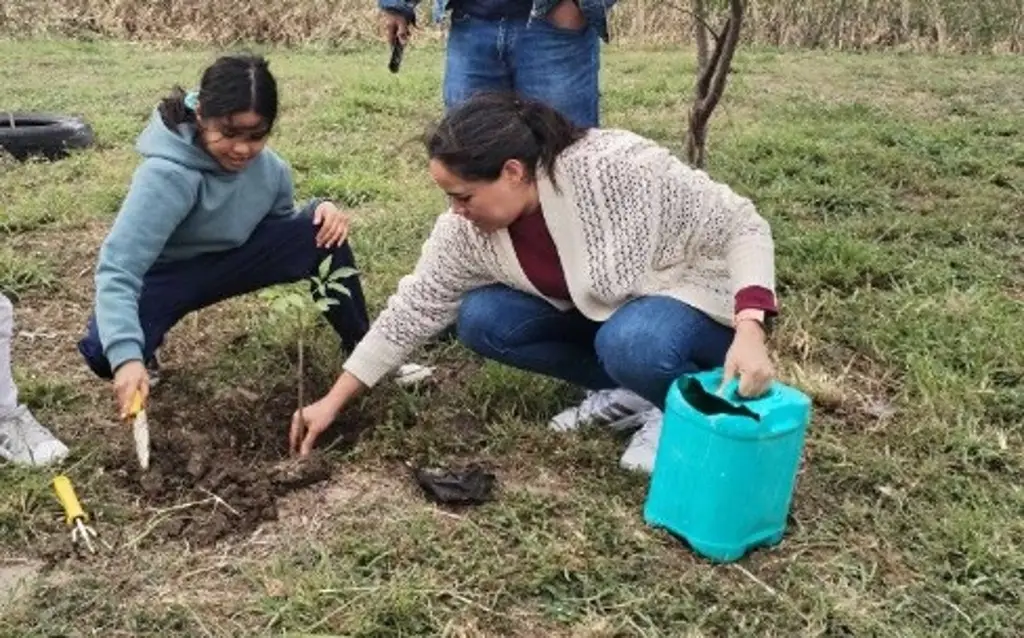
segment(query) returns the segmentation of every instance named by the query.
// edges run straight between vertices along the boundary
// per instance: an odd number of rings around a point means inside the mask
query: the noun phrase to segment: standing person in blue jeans
[[[599,127],[599,65],[600,42],[608,40],[607,19],[609,11],[617,0],[433,0],[433,18],[439,22],[450,9],[451,24],[448,36],[443,91],[445,108],[450,109],[478,91],[510,90],[526,97],[547,103],[580,126]],[[379,7],[384,11],[387,36],[390,42],[409,40],[409,26],[415,24],[415,10],[420,0],[379,0]]]
[[[161,102],[136,143],[142,157],[118,216],[101,247],[96,272],[95,312],[78,347],[90,368],[101,378],[112,379],[122,416],[126,416],[136,390],[148,397],[158,349],[168,331],[188,313],[226,299],[275,285],[300,281],[314,274],[323,259],[332,255],[332,269],[356,266],[348,240],[349,217],[329,201],[313,201],[300,210],[295,208],[293,184],[288,165],[266,145],[278,112],[277,84],[264,59],[254,56],[225,56],[204,71],[198,92],[186,94],[180,88]],[[338,302],[325,315],[346,348],[352,350],[366,333],[369,321],[360,281],[356,275],[340,279],[352,295],[331,293]]]

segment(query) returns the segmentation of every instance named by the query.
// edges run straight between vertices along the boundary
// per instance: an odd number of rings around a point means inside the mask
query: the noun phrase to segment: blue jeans
[[[561,312],[541,298],[497,284],[470,291],[463,299],[457,322],[458,339],[470,349],[485,357],[520,369],[550,376],[593,390],[621,387],[631,390],[658,406],[663,406],[670,384],[681,375],[722,366],[734,334],[733,329],[719,324],[703,313],[677,300],[662,296],[642,297],[627,303],[603,323],[589,320],[576,310]]]
[[[319,228],[313,224],[310,207],[302,214],[287,218],[268,218],[259,224],[245,244],[233,250],[206,254],[183,261],[156,264],[145,276],[139,302],[139,319],[145,338],[143,357],[148,362],[161,345],[167,332],[188,313],[230,298],[275,285],[298,282],[316,273],[321,261],[333,253],[332,268],[355,267],[354,255],[347,241],[331,250],[317,248],[315,238]],[[337,293],[331,295],[338,301],[324,316],[350,351],[368,331],[369,321],[359,275],[339,280],[352,293],[350,297]],[[112,378],[112,370],[104,354],[94,314],[89,318],[86,334],[79,342],[78,349],[93,372],[102,378]]]
[[[448,37],[443,93],[445,108],[450,109],[479,90],[510,90],[548,104],[581,126],[599,127],[599,57],[600,37],[596,29],[589,25],[580,31],[558,28],[545,19],[534,18],[527,26],[527,20],[485,20],[454,12]]]

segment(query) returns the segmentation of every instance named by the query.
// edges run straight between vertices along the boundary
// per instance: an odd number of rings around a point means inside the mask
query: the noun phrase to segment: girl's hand
[[[756,321],[744,320],[737,323],[735,336],[726,356],[723,381],[720,392],[737,376],[739,376],[738,392],[741,397],[750,398],[761,396],[768,390],[775,376],[774,367],[770,359],[765,342],[765,334],[761,326]]]
[[[325,201],[318,205],[314,213],[314,224],[320,227],[316,240],[318,248],[333,248],[339,246],[346,240],[349,230],[350,216],[336,207],[331,201]]]
[[[133,360],[123,364],[116,370],[113,385],[122,420],[127,419],[129,414],[136,391],[141,391],[143,406],[146,402],[149,394],[149,374],[141,361]]]

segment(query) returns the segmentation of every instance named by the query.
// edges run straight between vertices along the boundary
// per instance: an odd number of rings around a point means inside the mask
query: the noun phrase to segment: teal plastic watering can
[[[686,541],[697,553],[715,562],[734,562],[756,547],[775,545],[783,538],[811,414],[811,400],[805,393],[776,381],[764,396],[747,400],[737,395],[738,379],[731,382],[719,397],[724,370],[718,369],[684,376],[672,384],[667,396],[663,426],[644,510],[644,518],[649,525],[664,528]]]

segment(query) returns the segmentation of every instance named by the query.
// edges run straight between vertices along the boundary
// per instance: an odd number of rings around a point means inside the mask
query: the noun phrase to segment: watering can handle
[[[763,394],[755,397],[744,397],[738,392],[740,380],[738,375],[725,384],[723,384],[716,390],[715,394],[721,398],[726,399],[730,399],[739,402],[749,401],[759,399],[765,397],[770,393],[775,382],[771,381]]]

